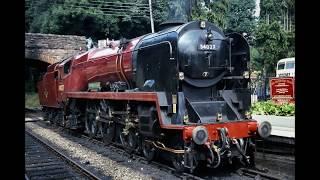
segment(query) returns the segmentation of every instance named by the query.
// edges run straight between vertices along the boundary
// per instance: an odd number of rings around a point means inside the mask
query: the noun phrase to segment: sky
[[[260,11],[260,5],[259,7],[260,0],[256,0],[256,7],[255,12],[256,10],[255,15],[257,17],[259,17]]]

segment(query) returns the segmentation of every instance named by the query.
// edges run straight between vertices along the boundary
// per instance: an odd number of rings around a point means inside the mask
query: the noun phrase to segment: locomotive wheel
[[[95,115],[91,113],[87,113],[85,123],[86,130],[89,136],[90,137],[92,138],[96,136],[98,127],[97,128],[97,123],[95,119]]]
[[[146,143],[143,139],[142,144],[142,149],[144,157],[148,160],[146,161],[152,161],[154,159],[155,155],[155,150],[153,146],[149,143]]]
[[[136,134],[134,130],[130,130],[127,138],[129,148],[134,149],[136,149],[138,144],[137,137],[135,134]]]
[[[43,109],[44,115],[44,120],[47,121],[49,120],[49,111],[45,108]]]
[[[102,135],[102,139],[104,143],[108,145],[109,144],[111,143],[114,137],[115,132],[115,128],[114,123],[102,123],[102,129],[101,127]]]
[[[53,113],[54,112],[50,111],[48,113],[48,120],[49,120],[51,124],[55,124]]]
[[[256,147],[254,143],[250,142],[249,141],[249,146],[247,152],[247,154],[250,158],[249,164],[248,162],[247,165],[249,167],[255,167],[255,155]]]
[[[172,159],[172,163],[177,172],[181,173],[185,171],[184,162],[184,156],[179,154],[175,155],[173,155]]]
[[[50,121],[54,126],[59,127],[60,125],[58,120],[60,119],[57,117],[58,115],[55,111],[51,111],[49,117],[50,117]]]

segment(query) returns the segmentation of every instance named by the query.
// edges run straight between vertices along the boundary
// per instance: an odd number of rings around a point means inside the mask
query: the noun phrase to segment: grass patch
[[[37,93],[33,92],[29,92],[27,93],[26,91],[25,96],[25,107],[30,108],[40,108],[39,98]]]

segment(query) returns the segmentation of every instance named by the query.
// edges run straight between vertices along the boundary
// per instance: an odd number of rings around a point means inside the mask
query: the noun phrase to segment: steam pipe
[[[219,151],[216,150],[216,148],[212,148],[214,149],[213,153],[214,151],[217,155],[218,161],[217,159],[217,164],[212,167],[215,168],[216,168],[220,165],[221,159]]]
[[[220,150],[221,148],[221,151],[225,149],[226,143],[226,138],[224,128],[223,128],[219,130],[221,138],[222,144]]]
[[[247,157],[243,151],[242,151],[238,142],[236,139],[233,139],[233,143],[236,145],[237,149],[241,155],[245,158],[248,163],[249,163],[248,157]]]
[[[214,161],[214,157],[212,149],[211,149],[209,144],[206,144],[206,145],[210,152],[211,158],[211,165]]]

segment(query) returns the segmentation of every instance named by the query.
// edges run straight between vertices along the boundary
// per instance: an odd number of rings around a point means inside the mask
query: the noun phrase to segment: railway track
[[[184,172],[185,173],[176,173],[175,169],[165,164],[161,163],[155,161],[149,162],[143,157],[139,155],[134,154],[130,154],[121,148],[119,144],[111,143],[111,144],[107,146],[113,149],[113,151],[117,152],[122,155],[125,155],[131,158],[134,156],[134,159],[139,159],[139,163],[140,162],[144,164],[148,164],[155,167],[165,171],[170,172],[178,177],[182,179],[189,180],[189,179],[200,180],[205,180],[215,178],[211,176],[209,176],[201,177],[199,174],[199,176]],[[270,174],[268,174],[267,170],[263,169],[255,169],[243,168],[239,168],[236,173],[236,174],[240,175],[237,177],[240,178],[244,176],[254,179],[282,180],[282,178],[281,177]],[[100,146],[106,146],[103,142],[85,135],[81,135],[81,137],[86,139],[91,142]],[[237,179],[236,177],[233,178]]]
[[[143,157],[139,155],[135,154],[129,154],[128,152],[121,148],[119,144],[111,143],[111,144],[107,146],[113,151],[119,153],[120,155],[124,155],[130,158],[138,160],[140,163],[147,164],[161,170],[169,172],[173,174],[179,178],[187,180],[191,179],[198,180],[205,180],[205,179],[194,175],[189,173],[176,173],[176,170],[173,168],[167,165],[154,161],[149,162]],[[86,135],[81,135],[81,137],[86,139],[91,142],[100,146],[105,146],[105,144],[103,142],[93,138],[91,138]]]
[[[195,175],[188,173],[176,173],[175,169],[165,164],[153,161],[152,162],[148,162],[145,158],[139,155],[135,154],[129,154],[126,150],[122,149],[120,145],[115,143],[111,143],[108,147],[109,148],[113,151],[118,153],[121,156],[125,155],[126,156],[130,158],[137,159],[141,163],[150,165],[164,171],[172,173],[174,175],[179,178],[184,179],[194,179],[198,180],[207,179],[215,179],[214,175],[212,176],[207,176],[209,175],[203,176]],[[236,173],[235,171],[237,177],[233,178],[240,179],[247,179],[243,177],[245,176],[248,179],[274,179],[272,180],[279,179],[283,179],[283,178],[269,174],[266,171],[257,169],[239,168]],[[91,138],[86,135],[81,135],[81,138],[84,138],[91,142],[100,146],[105,147],[106,145],[101,141],[100,140]],[[33,117],[34,120],[43,123],[46,122],[36,117]],[[72,133],[73,136],[75,134],[71,131],[67,130],[68,133]],[[223,179],[225,178],[221,178],[219,179]]]
[[[264,140],[260,140],[256,141],[257,145],[257,150],[258,152],[272,154],[290,156],[288,155],[294,156],[295,154],[295,150],[294,139],[284,138],[280,139],[279,137],[278,140],[268,140],[270,139]],[[286,141],[282,140],[285,139]]]
[[[25,179],[29,180],[36,179],[80,179],[97,180],[101,179],[86,169],[81,165],[74,161],[52,146],[39,138],[31,132],[25,131],[25,172],[26,170]]]

